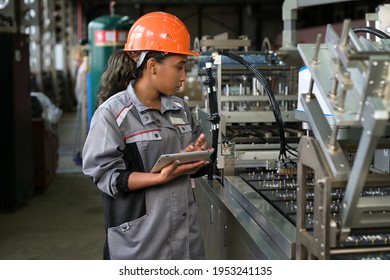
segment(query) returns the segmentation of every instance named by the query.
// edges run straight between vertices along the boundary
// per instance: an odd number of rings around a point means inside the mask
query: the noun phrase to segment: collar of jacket
[[[178,97],[169,97],[162,94],[160,95],[161,101],[161,113],[165,113],[166,111],[175,110],[181,110],[180,106],[178,106],[177,101]],[[151,108],[144,105],[138,98],[134,90],[133,85],[135,81],[134,80],[129,83],[129,84],[127,88],[127,91],[131,98],[132,102],[139,112],[143,112],[146,111],[151,110]]]

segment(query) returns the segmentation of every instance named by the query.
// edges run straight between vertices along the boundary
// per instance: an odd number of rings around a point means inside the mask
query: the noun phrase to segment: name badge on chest
[[[170,117],[171,123],[174,125],[182,125],[186,124],[182,118]]]

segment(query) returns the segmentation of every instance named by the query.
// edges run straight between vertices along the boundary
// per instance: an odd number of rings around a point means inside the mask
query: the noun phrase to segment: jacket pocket
[[[108,228],[107,234],[109,250],[110,254],[110,259],[116,260],[127,259],[141,259],[144,252],[145,240],[145,236],[144,231],[148,222],[148,214],[147,214],[137,219],[129,222],[126,222],[118,226],[114,227]]]
[[[183,149],[189,145],[191,143],[192,139],[192,127],[188,124],[184,124],[182,125],[178,125],[176,126],[179,132],[180,137],[180,141],[182,144],[182,149]]]
[[[125,136],[125,140],[126,144],[137,143],[137,146],[143,150],[147,150],[149,145],[155,145],[156,141],[161,143],[162,140],[161,129],[151,129],[149,130],[145,130],[139,131],[127,136]]]

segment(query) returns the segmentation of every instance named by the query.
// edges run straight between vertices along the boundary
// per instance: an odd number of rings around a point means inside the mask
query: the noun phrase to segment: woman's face
[[[156,63],[154,71],[155,83],[156,89],[161,93],[168,96],[173,96],[179,91],[183,84],[186,78],[185,67],[187,60],[187,55],[170,55],[161,63]]]

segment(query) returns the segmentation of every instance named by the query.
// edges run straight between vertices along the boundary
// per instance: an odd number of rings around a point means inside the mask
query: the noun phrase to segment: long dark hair
[[[110,97],[115,94],[126,89],[131,80],[135,79],[136,65],[134,61],[126,51],[122,50],[118,50],[113,53],[110,57],[108,61],[106,69],[103,73],[101,79],[99,92],[97,98],[97,106],[101,105],[105,101]]]
[[[97,106],[101,105],[105,101],[110,97],[115,94],[126,89],[130,81],[141,77],[143,69],[150,58],[154,58],[158,63],[162,63],[165,58],[172,54],[165,54],[161,52],[151,51],[148,52],[140,66],[137,69],[135,61],[131,57],[129,53],[123,50],[116,50],[110,57],[108,61],[106,69],[102,75],[101,79],[99,92],[97,98]]]

